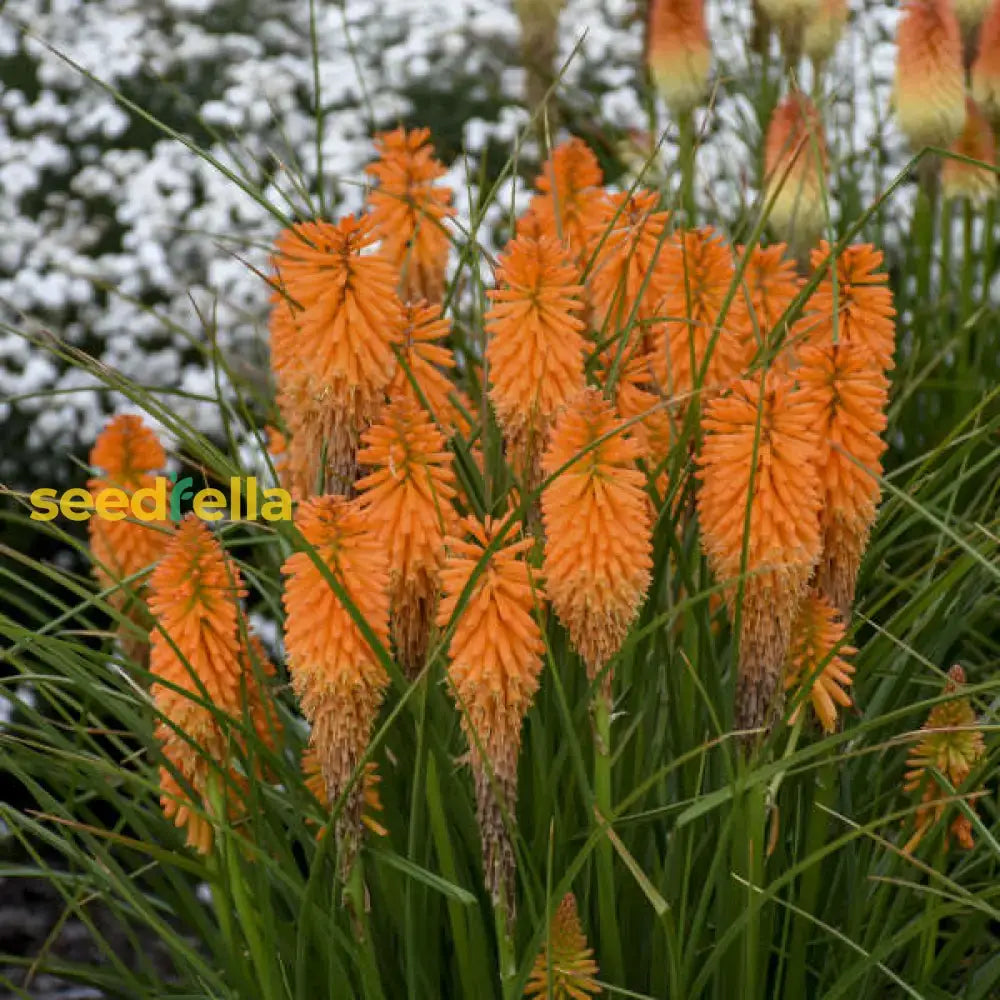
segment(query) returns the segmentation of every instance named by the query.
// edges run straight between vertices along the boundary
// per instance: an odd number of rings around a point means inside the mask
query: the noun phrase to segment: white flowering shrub
[[[400,124],[429,126],[456,193],[460,232],[473,227],[482,182],[492,185],[515,142],[527,134],[517,20],[512,4],[493,0],[349,0],[345,4],[303,0],[9,0],[0,16],[0,231],[0,419],[5,429],[0,476],[8,484],[72,479],[77,473],[65,455],[83,456],[109,413],[130,405],[31,340],[49,335],[144,386],[171,394],[175,409],[202,431],[221,434],[217,395],[230,392],[230,372],[262,390],[266,385],[266,250],[279,225],[267,204],[290,216],[361,205],[363,168],[373,156],[372,133]],[[658,117],[642,78],[642,16],[633,0],[569,0],[561,15],[558,100],[561,122],[593,143],[612,178],[628,183],[624,168],[642,161],[664,128],[658,161],[668,185],[675,149],[666,116]],[[712,3],[716,90],[712,108],[701,113],[697,196],[708,217],[723,220],[736,233],[755,197],[761,127],[747,92],[760,71],[747,54],[748,11],[742,0]],[[839,53],[826,113],[841,198],[856,189],[858,207],[887,182],[904,159],[885,127],[895,11],[879,5],[871,13],[859,7]],[[538,160],[534,144],[523,142],[516,176],[504,176],[476,236],[491,250],[506,231],[504,214],[521,208]],[[207,150],[218,166],[208,163],[151,118]],[[245,181],[243,190],[220,172],[220,166]]]

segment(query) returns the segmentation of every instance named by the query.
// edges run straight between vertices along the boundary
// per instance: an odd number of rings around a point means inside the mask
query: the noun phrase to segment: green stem
[[[624,968],[616,908],[617,900],[614,875],[614,851],[610,839],[605,836],[598,843],[596,850],[598,873],[598,889],[601,942],[601,966],[610,982],[623,986]],[[603,820],[609,822],[612,815],[611,748],[611,725],[612,703],[611,694],[602,681],[602,686],[595,697],[594,710],[595,741],[594,777],[595,804]]]
[[[515,951],[510,929],[507,908],[502,900],[494,904],[494,916],[499,962],[499,968],[501,984],[501,995],[504,1000],[515,1000],[514,988],[517,972]]]
[[[974,250],[974,228],[973,209],[970,200],[965,200],[963,208],[963,260],[961,282],[961,307],[959,317],[960,323],[965,323],[972,314],[973,310],[973,292],[976,261]],[[972,335],[969,339],[970,359],[971,364],[974,344]]]
[[[369,1000],[385,1000],[378,969],[367,911],[362,855],[359,849],[349,873],[344,890],[344,898],[350,913],[356,941],[359,946],[356,952],[359,963],[365,997]]]
[[[696,153],[695,135],[693,117],[690,112],[679,117],[679,155],[681,171],[681,183],[680,202],[684,212],[686,226],[693,227],[696,223],[696,206],[694,192],[694,180]]]

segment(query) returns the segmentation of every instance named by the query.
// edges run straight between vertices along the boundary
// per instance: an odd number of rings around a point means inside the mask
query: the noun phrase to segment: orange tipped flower
[[[388,552],[393,634],[399,660],[412,678],[423,666],[437,598],[440,568],[444,558],[443,539],[457,521],[452,502],[456,494],[451,454],[445,449],[444,438],[423,409],[408,397],[400,397],[385,409],[379,421],[364,434],[357,461],[371,472],[356,484],[365,518]]]
[[[983,112],[995,122],[1000,121],[1000,0],[993,0],[981,26],[976,57],[971,70],[971,89],[973,96]]]
[[[88,522],[94,574],[102,589],[123,585],[125,589],[115,589],[107,597],[110,604],[121,611],[129,605],[130,589],[141,596],[143,587],[140,583],[122,585],[122,581],[155,563],[161,556],[169,540],[170,521],[154,518],[150,501],[141,505],[148,514],[142,524],[126,511],[118,521],[92,515]],[[137,415],[120,415],[111,420],[98,437],[90,454],[90,464],[102,474],[88,481],[87,487],[92,495],[108,489],[121,489],[129,502],[137,489],[153,487],[156,478],[153,473],[162,468],[166,460],[165,452],[153,431]],[[146,645],[123,628],[120,633],[124,651],[131,658],[141,658]],[[134,605],[129,609],[130,619],[141,625],[145,617],[141,606]]]
[[[367,745],[389,678],[376,653],[311,557],[306,551],[291,554],[281,570],[287,578],[284,601],[286,611],[285,642],[293,688],[312,727],[309,741],[316,751],[330,802],[348,793],[338,830],[345,856],[345,869],[351,863],[359,832],[363,791],[360,782],[350,785]],[[295,523],[308,544],[338,582],[380,643],[387,648],[389,639],[389,574],[385,547],[358,506],[336,496],[320,496],[299,507]]]
[[[447,172],[434,155],[434,148],[429,142],[430,131],[424,127],[410,131],[400,128],[376,136],[375,142],[380,158],[365,169],[379,182],[369,196],[371,215],[382,244],[381,252],[397,270],[400,276],[400,296],[405,301],[427,300],[434,303],[440,302],[443,295],[450,240],[443,221],[456,213],[451,206],[452,192],[450,188],[436,186],[434,182]]]
[[[711,65],[711,47],[705,19],[703,0],[650,0],[648,8],[646,60],[655,83],[672,113],[678,117],[688,114],[701,102],[706,93]]]
[[[857,573],[875,517],[880,494],[881,457],[887,447],[880,434],[885,430],[888,382],[875,360],[864,346],[847,341],[822,347],[807,347],[800,352],[799,380],[815,409],[814,418],[819,437],[818,467],[822,485],[823,509],[822,514],[823,552],[815,584],[846,621],[853,603]]]
[[[555,1000],[586,1000],[601,993],[602,989],[596,980],[599,970],[582,928],[574,895],[567,892],[552,917],[547,939],[536,959],[524,996],[528,998],[551,998]]]
[[[835,730],[839,706],[846,708],[853,704],[846,689],[850,687],[855,669],[846,659],[857,652],[854,648],[844,643],[845,627],[833,606],[819,594],[811,593],[802,602],[793,626],[784,682],[785,690],[802,689],[807,696],[824,731],[829,734]],[[794,723],[801,709],[801,703],[789,720]]]
[[[603,175],[595,155],[584,141],[576,137],[571,137],[553,149],[535,183],[539,193],[533,197],[527,214],[518,222],[518,235],[533,235],[537,238],[542,234],[561,239],[568,247],[575,260],[579,263],[586,248],[591,228],[604,217],[600,187],[603,181]],[[529,227],[537,227],[537,232],[529,232]]]
[[[765,141],[764,198],[769,212],[768,221],[776,234],[799,251],[811,246],[822,232],[827,216],[827,153],[822,118],[814,103],[800,91],[793,90],[776,106],[768,127]]]
[[[588,388],[557,420],[542,466],[547,477],[572,462],[542,493],[541,505],[546,537],[544,569],[550,600],[586,665],[590,679],[594,679],[623,643],[649,587],[651,565],[651,512],[642,474],[634,466],[640,452],[638,442],[621,433],[594,445],[621,423],[598,389]],[[610,673],[604,679],[610,687]]]
[[[822,347],[834,342],[855,343],[867,348],[884,370],[892,369],[895,346],[895,311],[892,292],[888,285],[888,274],[877,271],[883,264],[884,254],[869,244],[848,246],[836,261],[835,276],[831,275],[827,261],[832,249],[829,243],[822,241],[811,253],[812,268],[825,267],[824,277],[809,300],[805,316],[793,327],[793,350],[806,343]]]
[[[240,717],[242,708],[241,679],[245,679],[246,660],[240,646],[238,627],[238,601],[245,593],[239,571],[224,553],[216,537],[202,522],[190,514],[176,530],[150,580],[149,606],[160,626],[151,633],[150,670],[156,679],[150,691],[162,720],[155,730],[165,756],[200,800],[206,793],[210,759],[223,763],[228,757],[227,739],[215,713],[200,702],[208,701],[219,714]],[[205,852],[211,847],[211,826],[167,767],[161,771],[162,803],[165,814],[179,826],[187,827],[188,843]]]
[[[931,826],[941,818],[950,804],[941,800],[952,794],[928,771],[935,768],[957,790],[966,782],[974,766],[985,754],[984,740],[969,698],[957,695],[966,680],[963,669],[957,665],[950,668],[944,694],[955,695],[952,699],[935,705],[922,728],[925,734],[908,755],[904,789],[908,793],[921,792],[921,806],[916,813],[916,831],[903,849],[908,852],[913,850]],[[951,825],[950,831],[967,850],[974,847],[971,822],[960,812]]]
[[[665,290],[667,277],[663,272],[667,239],[665,229],[670,213],[655,211],[658,199],[655,192],[640,190],[613,195],[606,199],[603,218],[591,227],[588,250],[594,261],[588,288],[598,312],[597,325],[606,339],[625,329],[630,323],[649,319],[657,314],[657,306]]]
[[[711,227],[684,232],[665,250],[663,270],[668,279],[657,313],[667,319],[656,323],[651,330],[652,346],[650,364],[661,390],[669,397],[679,397],[684,405],[692,393],[705,389],[708,394],[717,391],[741,374],[754,352],[752,328],[745,297],[732,292],[736,277],[732,251]],[[723,307],[731,297],[721,327],[717,332]]]
[[[776,328],[800,292],[801,284],[794,262],[785,256],[786,244],[776,244],[766,248],[756,245],[747,252],[746,248],[741,248],[741,255],[748,257],[742,280],[750,308],[753,340],[763,345],[771,345],[776,338]]]
[[[992,168],[996,163],[996,149],[994,137],[988,121],[972,99],[967,99],[967,114],[965,126],[959,138],[951,147],[951,152],[988,165],[980,166],[961,160],[945,158],[942,165],[941,176],[942,190],[946,199],[967,198],[974,206],[982,207],[996,196],[998,183],[996,174]]]
[[[319,221],[300,223],[279,235],[273,262],[283,294],[272,315],[272,356],[279,380],[279,405],[291,434],[288,462],[289,479],[300,496],[311,496],[326,477],[345,489],[353,477],[356,436],[374,419],[396,366],[393,346],[402,340],[403,313],[395,292],[396,276],[392,265],[382,257],[364,253],[375,241],[371,219],[348,216],[334,224]],[[324,451],[327,469],[321,468]]]
[[[399,365],[387,390],[388,398],[393,399],[405,396],[421,404],[425,402],[432,412],[434,420],[447,436],[457,434],[468,436],[471,430],[469,415],[473,413],[470,401],[456,388],[447,375],[456,365],[452,351],[441,343],[449,336],[450,324],[447,318],[440,315],[439,308],[422,303],[408,303],[405,308],[405,323]]]
[[[490,338],[486,351],[491,383],[490,396],[501,424],[514,451],[515,463],[530,489],[535,478],[533,468],[554,416],[584,386],[584,323],[579,317],[583,288],[577,283],[578,273],[560,242],[544,235],[539,239],[518,237],[510,242],[501,258],[496,277],[497,288],[487,293],[494,304],[485,317]]]
[[[504,809],[512,816],[516,802],[517,770],[522,723],[537,690],[544,643],[533,613],[542,596],[537,583],[533,583],[525,555],[533,544],[533,539],[506,541],[486,559],[485,569],[477,573],[477,566],[500,525],[489,518],[484,524],[469,516],[461,522],[467,537],[453,536],[447,540],[448,557],[442,573],[442,599],[438,616],[439,626],[449,625],[465,587],[476,573],[469,600],[458,617],[450,644],[448,674],[468,741],[476,793],[477,812],[483,843],[485,881],[496,903],[502,901],[512,910],[515,861],[503,818]]]
[[[899,25],[897,40],[898,50],[894,97],[900,128],[914,149],[930,146],[947,147],[958,138],[964,124],[966,111],[962,39],[958,21],[950,0],[911,0]]]
[[[812,406],[806,393],[796,387],[790,377],[772,371],[761,384],[760,378],[737,381],[731,392],[708,403],[703,419],[704,443],[700,458],[698,507],[702,546],[717,578],[724,584],[731,613],[735,611],[739,582],[743,578],[736,720],[741,729],[767,725],[775,712],[793,621],[822,548],[819,526],[820,486],[816,463],[818,444]],[[749,525],[744,565],[744,536],[749,512]]]
[[[803,42],[804,51],[816,64],[823,64],[832,56],[841,37],[848,19],[849,9],[848,0],[819,0],[818,5],[806,23]]]

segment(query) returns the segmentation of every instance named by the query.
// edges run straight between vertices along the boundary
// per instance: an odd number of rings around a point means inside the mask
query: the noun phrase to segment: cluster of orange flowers
[[[696,510],[667,500],[692,485],[684,470],[693,449],[701,542],[739,628],[738,725],[769,726],[787,686],[831,731],[850,698],[852,648],[843,644],[857,573],[877,507],[895,316],[880,253],[867,246],[814,248],[811,296],[782,246],[732,248],[712,229],[674,230],[654,191],[609,192],[591,149],[575,138],[555,148],[538,180],[537,193],[498,262],[487,323],[487,389],[526,508],[537,490],[539,519],[525,535],[514,507],[478,516],[454,469],[456,436],[470,444],[479,434],[479,409],[452,387],[449,322],[442,309],[450,201],[424,130],[381,136],[368,210],[358,217],[299,223],[276,240],[270,346],[283,428],[279,473],[298,501],[294,524],[305,544],[284,562],[285,647],[292,688],[312,729],[303,771],[323,804],[341,804],[336,834],[348,862],[377,797],[366,757],[395,661],[410,680],[422,675],[433,643],[441,643],[473,770],[487,884],[495,899],[511,905],[515,858],[506,828],[516,803],[521,726],[537,692],[545,648],[544,611],[551,604],[601,696],[611,699],[612,667],[650,589],[654,520],[668,531]],[[246,759],[244,734],[254,731],[274,747],[282,731],[268,686],[275,672],[241,615],[242,575],[211,530],[190,517],[177,526],[91,521],[104,584],[159,563],[150,580],[152,696],[162,717],[163,806],[202,851],[211,844],[213,809],[239,822],[242,789],[263,765]],[[133,492],[165,458],[150,431],[126,416],[106,429],[91,457],[106,479]],[[568,962],[590,977],[589,957],[582,951]],[[573,941],[575,912],[567,903],[562,923]]]

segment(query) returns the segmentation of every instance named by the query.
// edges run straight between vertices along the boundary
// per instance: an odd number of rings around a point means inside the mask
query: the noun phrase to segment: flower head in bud
[[[427,300],[440,303],[443,294],[450,241],[443,221],[456,213],[451,206],[452,190],[434,183],[447,172],[435,157],[429,130],[423,127],[409,132],[399,128],[376,136],[375,143],[380,158],[365,169],[379,184],[369,195],[371,216],[381,243],[381,253],[397,270],[400,276],[401,297],[405,301]]]
[[[883,369],[892,369],[895,346],[895,311],[892,292],[888,285],[888,275],[878,270],[883,264],[883,254],[868,243],[846,247],[836,261],[833,275],[826,262],[833,248],[823,240],[811,253],[812,268],[825,267],[824,276],[808,303],[803,318],[795,324],[792,337],[793,349],[805,343],[823,347],[834,342],[856,343],[868,349]]]
[[[876,360],[865,347],[856,343],[843,342],[822,347],[804,347],[800,352],[799,380],[815,410],[815,425],[819,434],[819,451],[816,459],[821,479],[823,552],[815,583],[846,621],[853,603],[857,573],[875,517],[880,494],[881,458],[887,446],[881,438],[886,426],[885,410],[888,402],[888,382]]]
[[[595,155],[584,141],[576,137],[572,137],[553,149],[535,182],[539,193],[533,197],[527,215],[518,223],[518,235],[545,235],[562,240],[568,247],[574,259],[579,262],[586,248],[590,229],[603,218],[601,190],[603,175]],[[527,231],[529,226],[537,226],[538,232],[532,233]]]
[[[448,675],[468,741],[476,791],[477,811],[483,843],[485,880],[494,899],[512,909],[514,858],[503,817],[504,809],[512,815],[516,801],[517,771],[522,723],[537,690],[544,645],[534,612],[542,594],[532,578],[525,556],[533,543],[532,539],[506,540],[488,557],[482,570],[477,567],[501,525],[490,518],[483,524],[471,516],[462,521],[463,532],[446,539],[448,557],[442,572],[442,597],[437,621],[447,627],[458,610],[458,602],[470,580],[474,581],[468,601],[458,614],[449,647]]]
[[[286,612],[285,643],[293,688],[312,727],[310,741],[315,749],[331,802],[348,793],[338,829],[346,861],[350,862],[359,832],[362,796],[361,784],[351,784],[363,756],[389,678],[378,656],[312,557],[318,557],[337,581],[383,648],[389,645],[389,574],[385,547],[358,506],[337,496],[322,496],[298,507],[296,525],[313,552],[296,552],[287,559],[282,570],[287,579],[284,598]]]
[[[678,117],[688,114],[702,101],[706,93],[711,62],[711,47],[705,19],[703,0],[650,0],[648,7],[647,44],[646,60],[656,86],[673,114]]]
[[[784,683],[786,691],[801,689],[806,694],[825,733],[832,733],[836,726],[838,706],[846,708],[853,704],[847,689],[851,684],[855,669],[847,659],[857,651],[844,643],[845,627],[833,606],[818,593],[810,593],[801,603],[792,630]],[[800,704],[790,721],[794,722],[801,708]]]
[[[383,257],[364,253],[375,241],[372,219],[348,216],[334,224],[319,221],[300,223],[279,236],[273,261],[282,295],[275,303],[271,321],[272,361],[278,373],[279,405],[291,436],[288,470],[299,496],[313,495],[320,480],[328,476],[345,488],[353,477],[355,440],[381,407],[386,388],[395,371],[396,358],[392,347],[402,340],[403,313],[395,292],[396,276],[393,266]],[[320,468],[325,451],[327,470]]]
[[[698,507],[702,546],[717,578],[726,586],[727,601],[733,614],[742,578],[739,674],[736,717],[741,729],[768,725],[776,708],[794,618],[821,551],[819,524],[820,486],[816,462],[818,439],[807,394],[797,388],[790,377],[773,371],[765,376],[736,382],[730,392],[709,402],[703,415],[704,444],[700,458]]]
[[[575,899],[572,893],[566,893],[552,917],[547,937],[547,944],[543,946],[535,962],[525,993],[525,998],[552,998],[556,1000],[585,1000],[602,992],[596,978],[599,973],[592,949],[588,945],[580,920]],[[548,987],[551,980],[551,993]]]
[[[848,0],[819,0],[819,4],[806,22],[803,43],[804,52],[817,64],[825,63],[833,54],[842,35],[848,18],[849,10]]]
[[[960,29],[951,0],[910,0],[899,26],[897,38],[898,51],[894,90],[895,105],[900,128],[915,150],[929,146],[947,147],[958,138],[964,125],[966,112],[962,41]]]
[[[623,432],[600,440],[620,426],[620,420],[598,390],[589,387],[557,420],[542,466],[547,477],[559,473],[542,494],[541,506],[546,535],[544,569],[549,598],[586,665],[590,678],[594,678],[621,646],[649,588],[651,565],[651,512],[642,474],[634,467],[640,445]]]
[[[976,56],[971,69],[971,90],[974,98],[981,109],[995,123],[1000,121],[1000,0],[993,0],[981,25]]]
[[[439,573],[443,558],[443,539],[457,521],[452,502],[456,494],[451,454],[445,449],[444,437],[417,403],[404,396],[392,402],[373,426],[363,436],[358,461],[370,473],[355,484],[367,521],[388,552],[393,634],[398,655],[409,676],[415,676],[423,666],[439,587]]]
[[[682,232],[665,250],[661,269],[666,277],[658,314],[666,318],[655,323],[651,329],[650,365],[662,392],[669,397],[678,397],[684,406],[693,393],[704,390],[707,395],[718,391],[743,372],[754,351],[752,327],[745,296],[733,292],[736,276],[732,251],[713,229],[705,228]]]
[[[983,166],[948,157],[944,159],[941,171],[941,183],[944,196],[951,199],[965,198],[974,206],[981,208],[997,195],[998,183],[994,169],[996,162],[996,147],[993,133],[988,121],[972,99],[967,99],[967,117],[962,133],[950,149],[952,153],[980,162]]]
[[[827,218],[826,193],[827,152],[821,116],[814,103],[800,91],[794,90],[785,97],[774,110],[766,133],[764,198],[769,210],[768,221],[776,234],[798,250],[803,250],[813,244],[822,231]]]
[[[965,683],[965,673],[957,664],[949,672],[945,693],[955,696],[935,706],[921,729],[925,734],[908,755],[904,789],[908,793],[920,792],[922,804],[916,813],[916,830],[904,849],[908,852],[913,850],[931,826],[942,817],[948,804],[941,800],[949,794],[931,774],[930,769],[938,770],[957,791],[966,782],[973,768],[985,754],[984,739],[969,699],[958,694]],[[950,831],[967,850],[973,846],[971,822],[961,812],[952,824]]]

